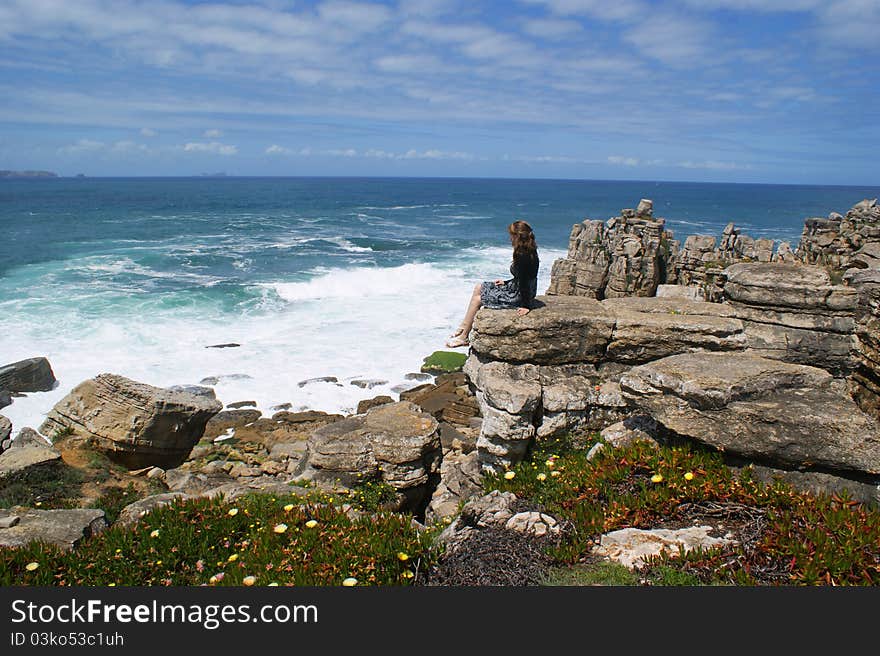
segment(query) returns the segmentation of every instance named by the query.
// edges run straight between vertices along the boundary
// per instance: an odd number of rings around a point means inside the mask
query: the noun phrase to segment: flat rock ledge
[[[8,528],[0,528],[0,547],[22,547],[34,541],[46,542],[67,550],[73,549],[83,540],[103,531],[107,526],[104,511],[97,509],[41,510],[24,508],[0,509],[0,526],[9,525]]]

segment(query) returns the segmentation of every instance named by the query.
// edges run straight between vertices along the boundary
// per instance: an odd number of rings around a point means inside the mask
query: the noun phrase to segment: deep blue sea
[[[428,353],[440,348],[460,319],[474,283],[508,276],[510,249],[505,227],[514,219],[526,219],[535,229],[541,260],[539,294],[547,287],[552,261],[564,255],[572,225],[586,218],[606,219],[648,197],[680,241],[692,233],[718,235],[729,220],[751,236],[798,242],[804,218],[845,211],[859,200],[880,196],[880,188],[687,183],[471,179],[207,178],[0,180],[0,364],[38,355],[48,356],[60,384],[56,390],[19,399],[2,411],[17,426],[37,426],[51,406],[78,383],[101,372],[117,373],[154,385],[194,384],[213,376],[218,398],[225,403],[250,400],[267,412],[278,405],[351,413],[361,398],[394,393]],[[369,390],[350,384],[358,378],[384,382]],[[298,384],[310,378],[336,376],[337,382]],[[238,342],[238,348],[205,347]]]

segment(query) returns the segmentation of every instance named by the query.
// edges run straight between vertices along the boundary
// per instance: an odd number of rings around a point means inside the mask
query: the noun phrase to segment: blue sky
[[[457,0],[197,2],[178,0],[0,0],[0,169],[51,169],[63,175],[196,175],[223,171],[230,175],[379,175],[673,180],[880,185],[880,0],[515,0],[487,2]]]

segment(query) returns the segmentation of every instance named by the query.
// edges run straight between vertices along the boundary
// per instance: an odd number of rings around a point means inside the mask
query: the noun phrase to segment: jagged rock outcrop
[[[859,301],[856,312],[855,334],[858,343],[854,353],[855,364],[849,380],[851,394],[863,410],[880,419],[880,269],[875,268],[863,269],[852,268],[846,272],[845,278],[850,287],[859,293]]]
[[[39,392],[52,390],[56,384],[56,380],[50,364],[45,357],[35,357],[8,364],[0,367],[0,390],[11,392]]]
[[[555,261],[547,294],[575,295],[598,299],[626,296],[653,296],[659,283],[664,282],[669,261],[671,233],[665,231],[665,220],[653,218],[653,202],[644,198],[636,210],[623,209],[620,216],[605,221],[588,219],[574,226],[570,238],[567,258]]]
[[[96,449],[113,461],[132,469],[154,466],[171,468],[181,464],[204,433],[205,426],[209,419],[222,409],[222,404],[216,400],[183,392],[176,392],[144,384],[113,374],[102,374],[78,385],[49,412],[40,430],[44,434],[50,435],[60,430],[71,429],[78,435],[88,438]]]
[[[7,417],[0,415],[0,453],[9,448],[11,441],[12,423]]]
[[[877,203],[877,199],[865,199],[856,204],[843,216],[833,211],[827,218],[809,218],[805,220],[803,233],[796,252],[798,259],[806,263],[825,266],[835,270],[842,271],[858,264],[856,254],[861,251],[860,257],[874,260],[876,255],[876,245],[880,243],[880,207]]]
[[[438,420],[407,400],[372,408],[364,415],[354,415],[315,430],[308,439],[308,466],[305,477],[346,487],[352,487],[369,480],[381,480],[398,490],[400,507],[412,509],[420,506],[429,490],[429,480],[439,472],[441,451]]]

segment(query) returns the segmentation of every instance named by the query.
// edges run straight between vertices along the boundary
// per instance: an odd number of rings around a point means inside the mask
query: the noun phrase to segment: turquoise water
[[[49,356],[60,382],[58,390],[18,400],[3,412],[19,425],[38,423],[54,402],[80,381],[106,370],[157,385],[196,383],[207,375],[222,378],[215,388],[221,401],[255,400],[263,410],[280,403],[331,411],[351,411],[359,399],[389,392],[432,351],[439,348],[459,319],[471,287],[480,280],[506,277],[510,254],[505,229],[513,219],[529,220],[535,230],[542,259],[539,292],[546,288],[553,259],[563,256],[572,224],[587,218],[606,219],[648,197],[679,240],[693,233],[718,235],[729,220],[752,236],[797,242],[805,218],[843,212],[860,200],[880,196],[880,188],[545,180],[253,178],[94,179],[0,180],[0,363],[38,355]],[[367,392],[349,382],[362,377],[388,381]],[[336,376],[340,382],[298,386],[299,381],[320,376]],[[210,344],[240,342],[236,349],[205,349]]]

